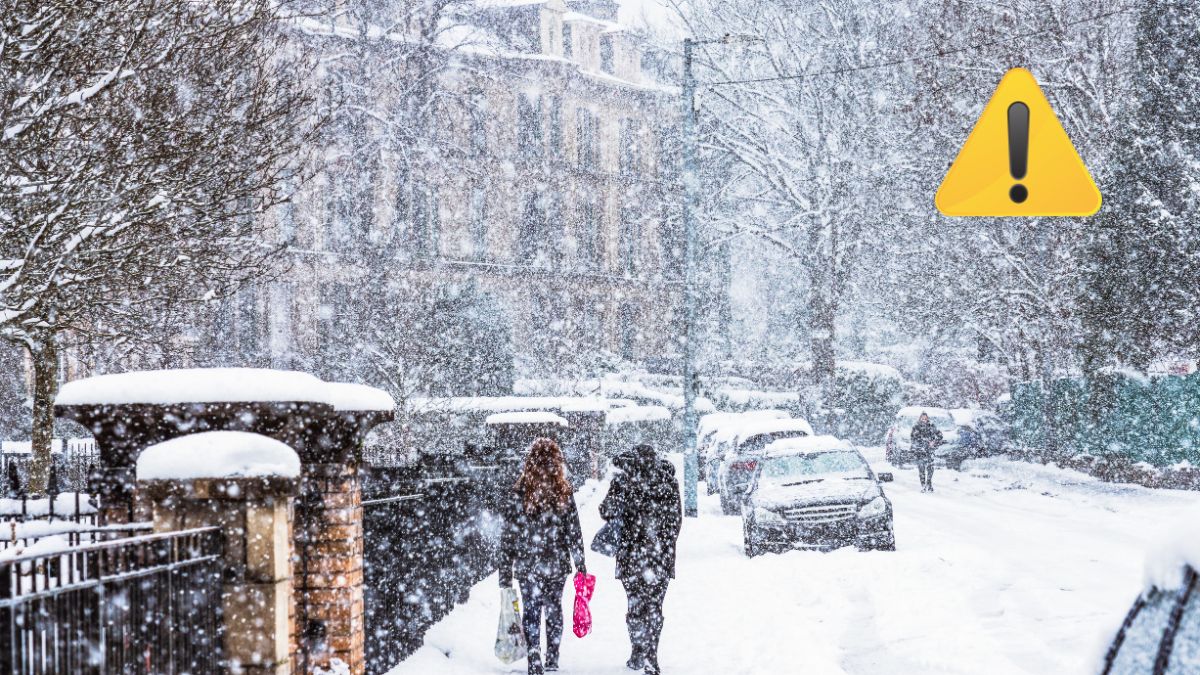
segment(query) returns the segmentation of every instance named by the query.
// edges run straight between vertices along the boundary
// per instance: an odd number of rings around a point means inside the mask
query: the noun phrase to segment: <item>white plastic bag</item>
[[[518,597],[514,587],[501,588],[501,608],[498,628],[495,645],[495,654],[503,663],[508,664],[525,657],[527,653],[527,648],[521,625],[521,616]]]

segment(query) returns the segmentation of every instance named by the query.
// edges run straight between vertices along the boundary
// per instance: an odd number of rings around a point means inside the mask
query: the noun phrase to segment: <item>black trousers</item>
[[[919,460],[916,462],[919,473],[921,484],[923,488],[932,487],[932,479],[934,471],[934,464],[932,460]]]
[[[664,621],[663,614],[663,605],[669,580],[665,579],[649,582],[639,579],[622,579],[628,602],[626,618],[628,630],[633,651],[648,660],[656,661],[659,642]]]
[[[522,626],[529,651],[541,653],[541,626],[543,612],[545,616],[547,653],[557,654],[561,645],[564,623],[562,607],[562,600],[567,577],[532,577],[519,580],[523,603]]]

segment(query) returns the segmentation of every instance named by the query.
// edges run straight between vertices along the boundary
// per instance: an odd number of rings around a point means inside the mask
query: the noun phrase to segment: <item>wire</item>
[[[933,58],[943,58],[952,55],[991,47],[1017,40],[1021,40],[1036,36],[1054,32],[1060,28],[1055,28],[1028,32],[986,42],[943,50],[928,54],[901,58],[844,68],[815,71],[801,74],[731,80],[721,80],[698,84],[698,86],[709,87],[738,84],[746,84],[803,79],[827,75],[844,74],[891,67]],[[1131,11],[1133,7],[1124,8],[1062,24],[1060,29],[1098,21]]]

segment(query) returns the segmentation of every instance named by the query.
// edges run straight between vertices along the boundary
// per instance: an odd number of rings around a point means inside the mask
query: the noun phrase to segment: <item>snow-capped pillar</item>
[[[292,448],[276,440],[245,432],[217,431],[184,436],[149,447],[137,462],[138,489],[151,505],[155,532],[168,532],[201,527],[220,527],[224,536],[222,581],[223,651],[230,672],[251,675],[284,675],[292,673],[297,649],[292,571],[293,549],[293,504],[299,488],[300,460]]]

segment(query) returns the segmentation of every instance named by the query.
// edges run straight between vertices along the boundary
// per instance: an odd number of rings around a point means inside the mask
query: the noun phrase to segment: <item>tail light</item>
[[[735,470],[750,471],[754,471],[757,466],[757,460],[741,460],[743,461],[738,461],[731,464],[731,468]]]

